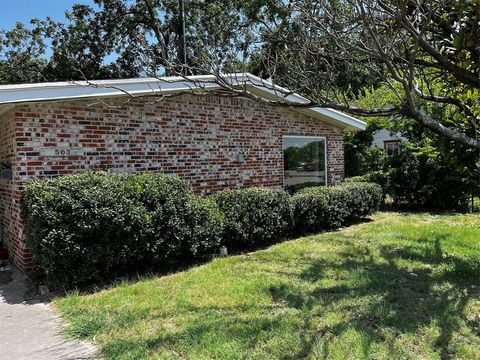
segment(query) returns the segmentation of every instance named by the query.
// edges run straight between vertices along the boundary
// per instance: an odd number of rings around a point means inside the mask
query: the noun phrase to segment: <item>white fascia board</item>
[[[199,92],[219,89],[222,87],[217,83],[214,75],[189,76],[190,81],[182,77],[142,78],[115,80],[106,80],[46,83],[10,85],[0,86],[0,105],[28,102],[48,101],[123,96],[129,95],[140,96],[167,94],[189,91],[195,91]],[[228,82],[232,86],[247,87],[255,93],[267,99],[283,101],[292,104],[304,104],[309,102],[307,99],[284,88],[274,85],[270,82],[248,73],[235,73],[222,76],[222,80]],[[300,107],[290,106],[294,110],[336,125],[344,129],[354,131],[363,130],[367,127],[364,122],[332,109],[317,107]]]
[[[322,115],[327,118],[331,121],[341,125],[346,131],[362,131],[366,129],[367,124],[360,120],[338,111],[330,108],[312,107],[314,108],[302,109],[298,109],[298,111],[307,114],[311,115],[310,111],[315,113],[318,115]]]
[[[103,97],[122,96],[130,95],[134,96],[168,94],[178,92],[196,90],[194,91],[211,90],[220,87],[213,82],[213,78],[203,81],[195,79],[195,85],[186,80],[181,81],[178,79],[165,81],[160,79],[152,78],[145,79],[137,79],[106,81],[106,80],[86,82],[66,82],[24,85],[18,85],[0,86],[0,104],[45,101]]]
[[[316,107],[295,107],[295,104],[303,104],[311,102],[301,95],[294,93],[287,89],[273,84],[251,74],[245,74],[245,78],[261,93],[264,92],[263,96],[272,99],[277,99],[292,104],[291,108],[294,110],[316,118],[318,118],[343,128],[348,131],[358,131],[366,129],[366,123],[360,120],[336,110],[328,108]]]

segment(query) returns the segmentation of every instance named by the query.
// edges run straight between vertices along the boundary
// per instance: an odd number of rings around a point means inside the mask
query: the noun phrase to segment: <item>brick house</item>
[[[16,266],[23,271],[32,269],[32,258],[22,238],[23,225],[20,210],[23,183],[29,180],[60,175],[92,169],[109,169],[113,171],[154,171],[175,174],[186,180],[196,193],[207,194],[223,189],[250,186],[286,186],[309,182],[329,185],[341,182],[344,176],[343,147],[342,132],[364,130],[365,123],[339,112],[324,108],[272,106],[268,101],[274,100],[304,103],[306,99],[249,74],[227,75],[235,88],[248,89],[250,97],[225,95],[225,88],[210,76],[192,77],[190,82],[182,78],[157,79],[153,78],[101,81],[90,83],[73,83],[67,82],[0,86],[0,162],[2,167],[0,185],[0,236]],[[268,102],[255,101],[255,96]]]

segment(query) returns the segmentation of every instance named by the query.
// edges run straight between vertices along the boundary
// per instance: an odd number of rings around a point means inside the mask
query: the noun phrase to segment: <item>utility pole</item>
[[[177,52],[178,61],[183,65],[186,66],[187,64],[187,54],[186,50],[185,31],[185,17],[184,0],[179,0],[179,18],[180,22],[179,33],[179,40]]]

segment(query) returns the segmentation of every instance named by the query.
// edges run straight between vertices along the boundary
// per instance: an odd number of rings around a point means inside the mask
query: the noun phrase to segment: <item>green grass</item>
[[[216,260],[181,273],[123,284],[89,295],[73,294],[55,300],[55,306],[69,324],[66,331],[69,335],[94,341],[109,359],[336,359],[480,359],[480,217],[476,215],[446,215],[378,213],[372,221],[341,230],[293,240],[253,253]]]

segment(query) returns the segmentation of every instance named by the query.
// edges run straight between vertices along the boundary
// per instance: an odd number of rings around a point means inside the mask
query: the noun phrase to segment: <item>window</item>
[[[326,185],[326,159],[325,138],[321,137],[285,136],[283,140],[284,168],[284,184],[286,188],[298,185],[308,183],[319,185]]]
[[[387,141],[384,141],[384,149],[387,155],[391,156],[392,155],[401,153],[400,152],[400,142],[396,140],[391,140]]]

